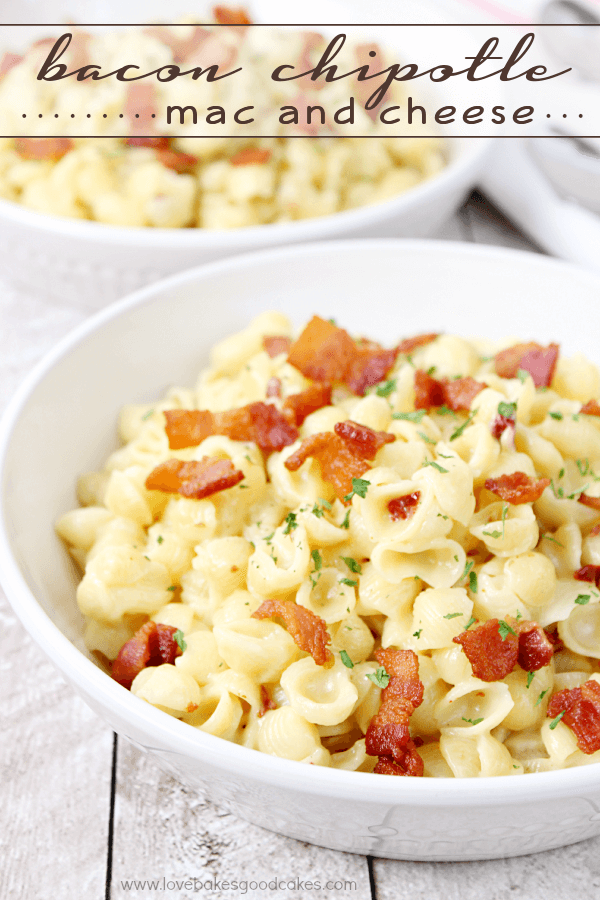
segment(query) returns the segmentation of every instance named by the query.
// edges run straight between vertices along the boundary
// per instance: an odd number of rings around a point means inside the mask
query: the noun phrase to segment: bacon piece
[[[316,664],[330,667],[334,662],[333,655],[327,646],[331,640],[324,620],[317,616],[313,612],[291,600],[268,599],[252,614],[252,618],[262,619],[266,618],[279,617],[285,622],[286,628],[298,647],[312,656]]]
[[[202,410],[193,410],[176,409],[163,412],[167,423],[165,429],[168,439],[170,449],[181,449],[193,446],[197,446],[210,435],[214,434],[214,416],[210,411]]]
[[[372,342],[366,342],[356,348],[355,355],[344,376],[344,382],[356,395],[363,396],[367,388],[375,385],[382,381],[394,364],[397,356],[397,349],[387,350]]]
[[[485,488],[498,496],[503,500],[514,505],[518,505],[538,501],[546,487],[550,486],[550,479],[545,478],[537,479],[531,477],[522,472],[518,471],[510,474],[505,474],[495,478],[486,479]]]
[[[195,167],[198,162],[198,158],[190,154],[170,148],[160,148],[156,150],[156,159],[166,168],[168,168],[180,174],[188,173]]]
[[[600,417],[600,404],[596,399],[592,399],[582,406],[580,413],[581,413],[593,416]]]
[[[293,443],[298,437],[297,429],[271,404],[266,404],[259,401],[240,408],[216,413],[203,410],[174,410],[164,412],[167,419],[166,431],[171,449],[179,449],[200,444],[205,438],[212,434],[224,435],[235,441],[254,441],[266,455]]]
[[[388,509],[390,516],[393,521],[397,521],[401,519],[405,520],[411,517],[414,513],[419,502],[420,496],[420,491],[415,491],[417,492],[390,500],[388,504]]]
[[[281,396],[281,389],[282,387],[280,379],[276,377],[271,377],[267,383],[266,388],[266,397],[271,398],[275,397],[280,398]]]
[[[124,142],[127,146],[138,147],[147,147],[160,150],[161,149],[169,149],[169,138],[165,137],[134,136],[124,137]]]
[[[218,24],[225,25],[251,25],[252,21],[247,12],[243,7],[230,7],[218,5],[212,9],[214,19]]]
[[[418,658],[413,651],[380,648],[374,653],[378,663],[383,666],[390,677],[388,685],[382,692],[381,707],[369,724],[365,737],[367,754],[380,757],[376,770],[378,774],[422,775],[422,762],[410,737],[409,720],[412,713],[421,703],[423,698],[423,685],[418,676]]]
[[[545,347],[535,342],[518,344],[499,352],[495,357],[495,371],[502,378],[515,378],[520,368],[531,375],[536,387],[549,387],[553,377],[559,353],[559,344],[552,343]]]
[[[260,689],[261,705],[258,715],[259,718],[263,717],[267,711],[277,709],[277,703],[273,700],[271,698],[264,685],[260,685]]]
[[[442,383],[438,381],[422,370],[416,370],[414,377],[415,401],[415,408],[428,410],[433,407],[439,407],[445,405],[445,394]]]
[[[589,680],[580,687],[560,691],[551,698],[547,711],[547,717],[554,718],[564,711],[562,721],[572,730],[576,737],[578,747],[586,754],[592,754],[600,749],[600,684],[594,680]]]
[[[135,677],[146,667],[155,667],[166,663],[173,664],[175,660],[181,653],[181,649],[173,637],[177,628],[148,620],[121,648],[111,667],[111,677],[129,690]]]
[[[298,66],[297,71],[302,72],[306,72],[313,68],[314,64],[311,58],[312,51],[323,45],[323,35],[317,32],[307,31],[300,34],[303,43],[298,60]],[[317,91],[323,89],[326,85],[325,81],[317,81],[311,82],[311,89]]]
[[[464,378],[451,380],[447,379],[437,380],[422,370],[417,370],[414,377],[415,395],[415,409],[428,409],[445,405],[455,412],[470,410],[473,399],[479,393],[486,388],[486,384],[478,382],[469,376]]]
[[[474,676],[485,682],[501,680],[507,676],[513,669],[518,660],[519,646],[518,635],[508,632],[504,640],[499,631],[500,620],[493,618],[471,631],[465,631],[453,638],[453,642],[461,645],[471,664]]]
[[[24,57],[10,52],[5,52],[5,53],[0,62],[0,77],[5,74],[20,63]]]
[[[581,493],[577,501],[590,508],[600,511],[600,497],[595,497],[588,495],[584,493]]]
[[[263,348],[272,359],[282,353],[288,353],[292,343],[291,338],[284,336],[265,336],[263,339]]]
[[[550,663],[554,653],[553,644],[543,629],[535,621],[520,621],[515,628],[518,634],[518,664],[526,671],[536,671]]]
[[[423,346],[432,342],[438,337],[440,336],[439,333],[426,333],[402,340],[396,349],[399,354],[409,354],[418,347]]]
[[[599,523],[593,527],[589,532],[589,536],[595,536],[599,534],[600,534],[600,523]]]
[[[177,459],[171,459],[157,466],[146,479],[145,485],[148,490],[157,490],[167,493],[178,493],[185,497],[196,499],[201,499],[236,485],[244,478],[244,473],[240,470],[236,470],[231,460],[203,457],[202,460],[185,462]]]
[[[157,112],[157,102],[156,85],[148,83],[133,82],[128,84],[124,112],[130,123],[132,135],[142,135],[150,131],[154,131],[154,124]]]
[[[270,160],[272,154],[271,150],[254,147],[248,147],[241,150],[229,159],[230,164],[234,166],[240,166],[264,164]]]
[[[343,501],[346,496],[352,492],[352,479],[361,477],[369,468],[368,462],[354,454],[343,439],[331,432],[322,432],[310,436],[303,440],[299,448],[287,458],[284,464],[289,471],[297,471],[307,458],[312,457],[319,462],[322,478],[333,486],[338,498]]]
[[[404,749],[404,753],[401,760],[392,759],[384,756],[379,757],[378,762],[373,771],[376,774],[403,776],[419,777],[423,776],[424,768],[424,763],[418,752],[414,741],[409,740]]]
[[[499,439],[507,428],[515,428],[516,424],[515,416],[508,417],[498,414],[492,422],[490,427],[491,433],[494,438]]]
[[[373,460],[382,446],[395,441],[395,436],[386,432],[375,431],[368,427],[350,420],[335,423],[334,430],[335,434],[342,438],[352,452],[364,459]]]
[[[297,340],[292,344],[288,356],[288,362],[312,380],[325,383],[342,382],[346,372],[356,356],[356,346],[346,331],[314,315]]]
[[[331,404],[331,393],[332,389],[330,384],[326,384],[315,383],[305,390],[295,394],[290,395],[284,400],[283,407],[284,414],[295,426],[300,426],[309,415],[323,407]]]
[[[73,148],[73,141],[68,138],[17,138],[15,142],[15,147],[19,155],[24,158],[30,160],[48,160],[57,161],[60,159]]]
[[[600,565],[586,565],[574,572],[574,578],[579,581],[594,583],[600,588]]]

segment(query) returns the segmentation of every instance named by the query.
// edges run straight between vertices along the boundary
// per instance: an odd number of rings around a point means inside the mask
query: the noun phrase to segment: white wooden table
[[[600,896],[600,837],[567,848],[515,859],[467,863],[419,863],[379,860],[326,850],[275,835],[237,819],[207,803],[162,772],[153,760],[119,738],[74,695],[21,627],[0,590],[1,743],[0,748],[0,898],[14,900],[95,900],[125,898],[214,898],[227,897],[352,898],[356,900],[556,900]],[[0,281],[0,409],[37,360],[83,318],[83,312],[9,288]],[[538,250],[476,193],[440,232],[439,238]],[[242,893],[216,887],[193,891],[168,886],[170,882],[195,878],[206,881],[259,880],[341,882],[342,887],[319,890],[303,888]],[[126,885],[133,880],[158,882],[157,887]]]

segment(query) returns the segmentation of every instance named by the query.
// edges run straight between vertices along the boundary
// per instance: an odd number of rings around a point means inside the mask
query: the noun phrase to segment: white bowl
[[[42,214],[0,199],[0,267],[9,279],[43,295],[52,294],[87,310],[95,310],[137,288],[182,269],[251,250],[315,240],[360,237],[423,237],[431,235],[458,207],[476,182],[489,155],[493,139],[465,137],[470,131],[461,121],[445,128],[448,163],[438,175],[389,201],[320,218],[226,230],[127,228]],[[381,26],[356,26],[345,29],[351,37],[373,38],[398,51],[398,59],[439,61],[447,56],[447,34],[440,28],[388,28]],[[333,0],[306,0],[302,7],[273,0],[249,0],[248,5],[257,22],[300,23],[355,21],[350,13],[344,18],[344,7]],[[432,110],[450,103],[462,111],[474,102],[469,81],[458,78],[446,83],[417,82],[409,90]],[[85,22],[146,22],[165,17],[164,3],[130,0],[116,10],[100,4],[86,15]],[[82,12],[68,0],[45,0],[35,4],[34,22],[81,20]],[[42,35],[58,33],[56,28],[17,29],[5,26],[2,40],[16,49]],[[169,5],[169,21],[191,10],[190,0],[173,0]],[[15,21],[26,21],[28,12],[19,3],[9,3],[3,14]],[[480,82],[476,99],[489,109],[492,89],[488,82]],[[437,14],[434,3],[427,3],[423,12],[424,21]],[[466,33],[454,27],[455,48],[460,47]],[[332,36],[341,30],[335,24],[322,27],[323,33]]]
[[[341,242],[266,251],[189,271],[144,289],[95,316],[63,341],[31,374],[9,406],[0,429],[0,578],[18,616],[37,642],[89,705],[119,733],[155,753],[182,782],[239,816],[289,836],[336,849],[393,858],[425,860],[464,860],[518,855],[565,845],[600,833],[600,765],[591,765],[557,772],[501,778],[453,779],[393,778],[310,766],[264,755],[207,734],[174,719],[127,692],[98,668],[82,642],[82,620],[75,603],[75,576],[67,554],[52,527],[58,516],[76,504],[74,489],[77,474],[98,467],[114,447],[115,415],[123,403],[152,401],[172,383],[191,384],[211,345],[264,309],[281,308],[299,326],[312,312],[335,316],[342,325],[377,338],[437,330],[493,337],[511,333],[545,342],[557,336],[567,354],[579,349],[597,360],[596,331],[581,324],[595,321],[600,278],[562,263],[522,253],[457,244],[382,240]]]

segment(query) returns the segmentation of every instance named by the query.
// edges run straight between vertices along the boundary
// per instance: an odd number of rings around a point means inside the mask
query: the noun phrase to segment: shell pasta
[[[332,321],[314,316],[298,337],[280,313],[266,313],[213,349],[210,363],[193,389],[176,387],[157,403],[125,407],[118,422],[123,445],[109,457],[102,471],[83,475],[79,484],[80,508],[64,514],[56,527],[83,573],[76,596],[86,620],[85,643],[115,680],[142,700],[200,730],[265,753],[304,763],[395,776],[476,777],[536,773],[600,760],[600,373],[583,357],[563,358],[556,344],[492,342],[432,334],[401,339],[392,350],[350,334]]]

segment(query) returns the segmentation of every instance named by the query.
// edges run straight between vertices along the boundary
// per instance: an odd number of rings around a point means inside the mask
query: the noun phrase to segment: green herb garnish
[[[498,406],[497,411],[499,415],[505,418],[510,419],[514,418],[517,408],[517,404],[514,402],[500,402]]]
[[[343,561],[353,573],[362,574],[362,567],[354,558],[348,557],[342,557],[341,558]]]
[[[285,519],[286,527],[283,533],[286,535],[291,533],[292,530],[298,527],[298,523],[296,522],[297,514],[292,512],[291,511]]]
[[[366,677],[370,680],[377,686],[383,689],[387,687],[389,683],[390,679],[390,675],[386,671],[384,667],[378,667],[375,673],[369,673]]]
[[[187,644],[184,638],[184,634],[181,629],[177,629],[173,634],[173,638],[178,645],[183,654],[187,648]]]
[[[587,604],[588,603],[590,599],[590,595],[581,594],[579,595],[578,595],[574,602],[577,604],[582,606]]]
[[[566,711],[567,710],[564,710],[556,716],[550,723],[549,728],[553,731],[557,726],[563,717]]]
[[[367,480],[359,478],[352,478],[352,491],[344,497],[344,501],[349,502],[355,494],[364,499],[366,496],[368,488],[371,483]]]
[[[314,549],[311,554],[314,564],[314,571],[320,571],[322,567],[322,559],[319,549]]]
[[[444,468],[434,461],[424,460],[422,464],[422,467],[430,466],[434,468],[442,474],[446,474],[450,471]]]
[[[346,650],[340,650],[340,657],[342,662],[346,667],[350,669],[354,668],[354,664],[351,659]]]
[[[396,379],[390,379],[390,380],[383,382],[376,387],[375,391],[376,395],[381,397],[386,398],[396,389]]]
[[[450,442],[456,439],[462,435],[464,431],[470,424],[478,412],[478,409],[474,409],[470,414],[463,424],[457,428],[455,432],[450,436]]]
[[[398,420],[405,420],[420,424],[423,418],[426,414],[426,410],[421,409],[410,412],[405,413],[401,412],[393,413],[392,418]]]
[[[499,620],[498,631],[503,641],[507,639],[508,635],[511,634],[517,638],[516,632],[503,620]]]

